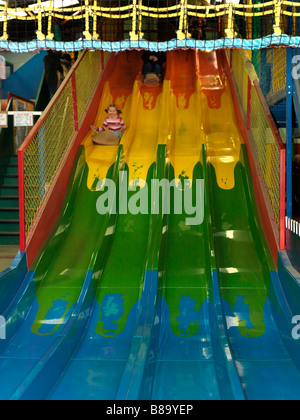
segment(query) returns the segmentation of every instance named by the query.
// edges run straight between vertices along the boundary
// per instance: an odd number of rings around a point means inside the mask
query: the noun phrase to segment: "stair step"
[[[18,245],[19,243],[19,233],[15,232],[15,233],[10,232],[6,233],[2,232],[4,233],[0,233],[0,245]]]
[[[0,196],[0,208],[16,207],[18,206],[18,202],[19,198],[18,196],[13,197],[7,196]]]
[[[19,220],[15,219],[11,219],[7,220],[5,219],[1,219],[0,222],[0,233],[9,233],[9,234],[18,232],[17,233],[19,234]]]
[[[19,208],[18,185],[18,158],[15,154],[10,156],[0,156],[0,245],[19,245]]]
[[[13,219],[19,219],[19,209],[16,207],[9,207],[5,208],[0,208],[0,219],[10,220]]]
[[[4,237],[5,236],[18,236],[19,234],[19,232],[17,231],[2,231],[4,232],[0,232],[0,236]]]
[[[13,185],[14,186],[18,185],[18,176],[16,175],[7,175],[1,178],[1,185],[4,186],[9,186]]]
[[[0,175],[2,176],[13,175],[17,175],[18,173],[18,166],[16,165],[6,165],[6,166],[1,168],[0,171]]]
[[[13,185],[6,185],[4,186],[0,186],[0,196],[14,196],[12,197],[18,196],[18,184],[17,186]]]
[[[18,165],[18,156],[16,155],[10,155],[8,156],[0,156],[0,165],[8,165],[6,164],[14,165]]]

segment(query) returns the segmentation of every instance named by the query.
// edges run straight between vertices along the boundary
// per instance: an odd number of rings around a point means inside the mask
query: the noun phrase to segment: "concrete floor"
[[[19,250],[19,245],[0,245],[0,272],[6,269],[10,266],[16,255]]]

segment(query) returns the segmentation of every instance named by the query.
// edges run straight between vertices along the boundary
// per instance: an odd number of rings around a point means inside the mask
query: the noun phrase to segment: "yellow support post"
[[[93,19],[93,39],[97,39],[99,38],[99,34],[97,32],[97,16],[95,12],[97,5],[97,0],[94,0],[94,4]]]
[[[186,14],[187,4],[187,0],[181,0],[180,11],[179,29],[176,31],[177,37],[178,39],[182,40],[186,38],[186,33],[187,19]]]
[[[2,40],[8,40],[7,27],[7,13],[8,5],[8,1],[6,0],[4,6],[4,14],[3,29],[3,33],[1,37],[0,38]]]
[[[42,13],[41,0],[38,0],[37,4],[38,10],[38,30],[36,31],[37,39],[40,40],[44,40],[46,38],[44,34],[42,32]]]
[[[135,41],[139,40],[138,39],[138,34],[136,33],[137,17],[137,1],[135,0],[133,0],[133,4],[132,21],[132,30],[129,34],[130,36],[130,40]]]
[[[138,31],[138,38],[141,39],[143,38],[144,33],[142,33],[142,13],[141,8],[142,4],[142,0],[139,0],[139,11],[138,20],[139,24]]]
[[[83,37],[84,35],[85,39],[90,40],[92,39],[92,36],[89,30],[89,19],[90,15],[89,0],[85,0],[85,31],[83,31]]]
[[[53,4],[52,0],[50,0],[49,3],[49,9],[48,22],[47,35],[47,39],[49,39],[53,40],[54,36],[54,33],[52,33],[52,20]]]
[[[282,31],[280,27],[281,17],[281,6],[282,0],[277,0],[275,4],[275,24],[273,25],[274,35],[276,36],[280,36],[282,33]]]
[[[228,3],[228,24],[226,29],[225,30],[226,37],[231,39],[235,37],[234,25],[233,6],[233,1],[231,0]]]

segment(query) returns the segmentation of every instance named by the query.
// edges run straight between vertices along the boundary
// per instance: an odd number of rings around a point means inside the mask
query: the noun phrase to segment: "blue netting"
[[[223,38],[215,40],[198,40],[187,38],[182,40],[176,39],[164,42],[159,42],[149,41],[141,39],[137,41],[126,40],[113,42],[98,40],[80,40],[68,42],[49,40],[36,40],[25,42],[14,42],[7,40],[0,40],[0,49],[15,52],[27,52],[45,49],[51,49],[68,52],[84,50],[86,49],[95,50],[99,49],[105,51],[114,52],[135,49],[146,49],[154,51],[167,51],[181,48],[185,49],[189,48],[193,48],[201,50],[215,50],[227,48],[234,48],[250,50],[256,50],[271,47],[300,47],[300,37],[284,35],[276,36],[272,35],[257,39],[251,39],[247,40],[239,38]]]

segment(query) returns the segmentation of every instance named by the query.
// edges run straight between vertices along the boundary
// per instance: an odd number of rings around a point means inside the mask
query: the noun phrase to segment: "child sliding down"
[[[94,144],[107,145],[118,145],[123,133],[126,129],[123,119],[119,116],[121,112],[116,106],[115,104],[110,104],[105,110],[108,116],[104,121],[102,127],[98,127],[91,125],[90,128],[99,133],[91,137]]]

